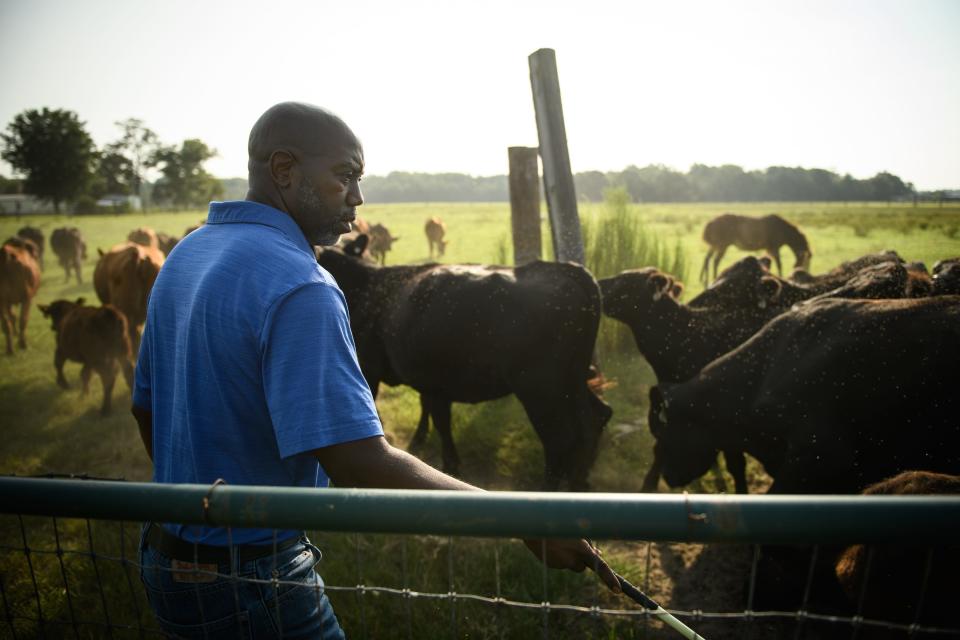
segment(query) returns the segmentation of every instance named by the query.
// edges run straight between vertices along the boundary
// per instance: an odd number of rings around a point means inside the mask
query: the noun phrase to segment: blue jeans
[[[278,553],[240,563],[233,577],[230,564],[184,566],[141,541],[140,550],[141,576],[149,602],[163,631],[175,638],[235,639],[290,638],[341,640],[345,637],[323,588],[323,581],[314,569],[321,556],[320,551],[304,536],[293,546]]]

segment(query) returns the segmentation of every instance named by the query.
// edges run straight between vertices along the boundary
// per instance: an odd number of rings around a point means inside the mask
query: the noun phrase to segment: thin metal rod
[[[68,611],[75,638],[79,638],[79,631],[73,606],[72,597],[64,561],[64,552],[61,546],[59,532],[57,522],[57,517],[52,519],[55,544],[55,548],[61,574],[64,584],[64,588],[68,606]]]
[[[0,596],[2,599],[6,620],[10,628],[11,636],[12,640],[16,640],[17,637],[15,624],[11,613],[9,603],[6,594],[6,590],[4,584],[4,574],[0,571]]]
[[[802,636],[802,631],[805,625],[809,601],[816,564],[819,553],[819,545],[813,545],[811,553],[811,558],[807,574],[807,578],[800,610],[798,613],[798,621],[794,636],[795,640],[800,640]]]
[[[39,590],[37,581],[31,557],[31,551],[27,542],[26,531],[22,516],[18,515],[18,519],[20,528],[24,554],[27,562],[31,578],[37,610],[38,618],[37,617],[39,635],[43,637],[44,620]]]
[[[127,583],[129,592],[131,597],[131,601],[137,621],[138,637],[144,638],[144,630],[140,608],[137,596],[138,592],[134,587],[130,574],[130,566],[131,562],[126,553],[126,544],[125,521],[120,520],[119,525],[120,557],[122,571]]]
[[[932,570],[934,551],[934,547],[929,547],[926,554],[923,578],[919,595],[914,623],[913,627],[910,632],[910,637],[913,638],[916,634],[916,628],[920,623],[924,603],[928,587],[930,575]]]
[[[541,562],[542,584],[543,589],[541,602],[542,604],[542,637],[546,640],[549,638],[549,604],[548,581],[548,576],[546,558],[546,539],[541,539]]]
[[[623,593],[639,604],[644,608],[652,611],[652,615],[657,617],[663,622],[689,640],[706,640],[705,637],[698,634],[674,616],[662,608],[660,605],[638,589],[623,577],[617,574],[617,577]]]
[[[91,523],[88,517],[86,523],[87,537],[88,535],[89,554],[95,577],[100,597],[104,615],[105,625],[108,636],[112,638],[113,636],[108,607],[97,559],[97,555],[94,548],[93,536]]]

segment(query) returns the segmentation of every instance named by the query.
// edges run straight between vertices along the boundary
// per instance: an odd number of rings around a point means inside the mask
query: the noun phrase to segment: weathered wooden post
[[[539,49],[528,57],[544,179],[544,185],[551,225],[551,231],[556,260],[584,263],[584,252],[576,197],[567,144],[556,61],[555,51],[551,49]]]
[[[542,258],[542,246],[540,216],[540,198],[538,156],[538,149],[534,147],[509,147],[508,151],[509,161],[509,185],[511,209],[511,222],[515,265],[521,265]]]

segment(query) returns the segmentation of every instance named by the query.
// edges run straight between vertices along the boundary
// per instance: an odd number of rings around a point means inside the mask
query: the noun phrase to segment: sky
[[[138,117],[171,145],[196,136],[219,151],[206,168],[217,177],[246,176],[246,138],[256,117],[275,102],[300,99],[337,112],[363,141],[367,174],[384,175],[392,171],[447,172],[487,175],[508,173],[507,147],[538,145],[527,57],[541,47],[556,50],[572,170],[619,171],[629,165],[663,164],[684,172],[693,164],[737,164],[749,170],[775,165],[822,168],[863,178],[888,170],[921,189],[960,188],[960,0],[756,0],[646,2],[637,0],[523,1],[284,1],[0,0],[0,129],[22,110],[45,107],[74,110],[99,146],[119,138],[118,119]],[[10,175],[10,166],[0,162],[0,173]]]

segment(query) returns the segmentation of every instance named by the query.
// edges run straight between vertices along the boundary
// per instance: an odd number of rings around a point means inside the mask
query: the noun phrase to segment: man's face
[[[350,223],[356,218],[356,207],[362,205],[363,199],[359,184],[364,168],[363,152],[360,143],[351,135],[345,134],[342,141],[331,145],[323,154],[299,157],[299,183],[296,187],[295,202],[290,213],[311,245],[334,245],[338,240],[340,235],[351,231]]]

